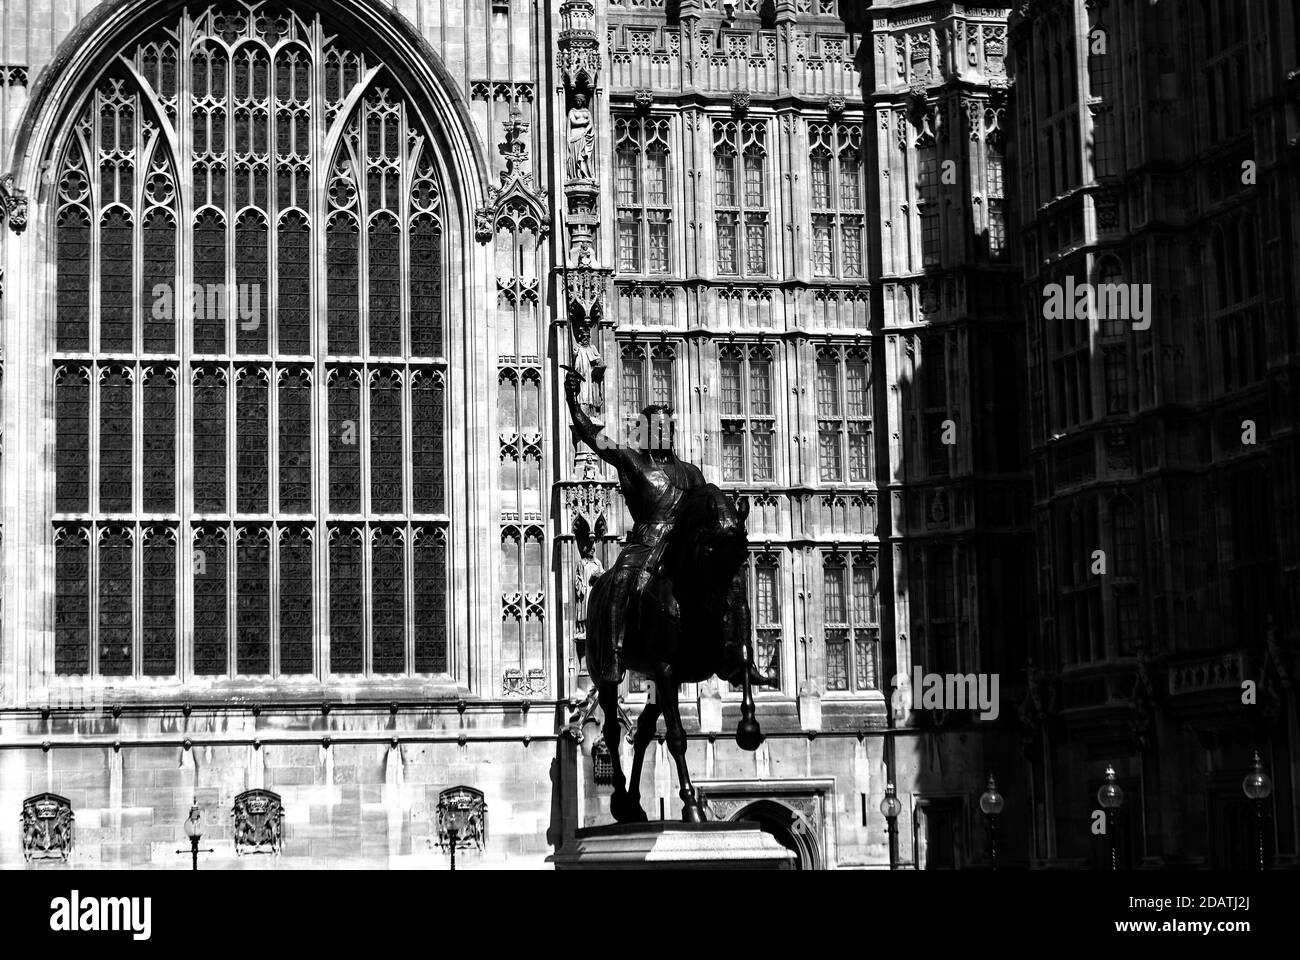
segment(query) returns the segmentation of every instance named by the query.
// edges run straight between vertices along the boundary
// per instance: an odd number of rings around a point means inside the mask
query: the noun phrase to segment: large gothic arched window
[[[443,299],[443,199],[428,128],[396,76],[313,14],[236,3],[163,24],[107,66],[77,109],[52,161],[58,171],[50,234],[56,275],[51,294],[56,433],[55,553],[55,670],[64,675],[203,678],[447,674]]]

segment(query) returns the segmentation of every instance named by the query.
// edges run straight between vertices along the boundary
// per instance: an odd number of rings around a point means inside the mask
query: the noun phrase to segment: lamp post
[[[896,795],[896,789],[893,781],[886,784],[885,794],[880,804],[880,809],[887,821],[887,830],[889,837],[889,861],[891,870],[897,870],[898,848],[897,819],[901,811],[902,806]]]
[[[997,821],[1005,803],[1004,797],[997,789],[994,776],[990,773],[988,779],[986,789],[981,796],[979,802],[980,808],[985,817],[986,831],[991,869],[997,870]]]
[[[1118,817],[1118,812],[1123,802],[1124,792],[1118,783],[1113,765],[1108,764],[1106,771],[1106,780],[1097,792],[1098,803],[1106,812],[1110,849],[1111,870],[1118,870],[1116,826]]]
[[[200,850],[199,845],[202,834],[202,816],[196,797],[190,809],[189,816],[183,825],[184,832],[190,843],[190,851],[180,850],[175,853],[182,854],[188,852],[192,857],[192,869],[198,871],[198,856],[200,852],[216,852],[210,848]]]
[[[1260,754],[1257,749],[1254,753],[1252,772],[1246,775],[1243,781],[1243,791],[1246,797],[1254,802],[1257,843],[1256,848],[1256,870],[1263,871],[1265,862],[1265,841],[1264,834],[1265,800],[1271,795],[1272,787],[1271,778],[1264,771]]]

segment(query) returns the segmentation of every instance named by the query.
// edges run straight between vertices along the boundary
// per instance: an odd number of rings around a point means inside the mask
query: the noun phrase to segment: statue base
[[[794,869],[794,854],[751,822],[710,822],[696,824],[674,821],[655,821],[646,823],[613,824],[577,830],[573,841],[548,859],[559,870],[583,870]]]

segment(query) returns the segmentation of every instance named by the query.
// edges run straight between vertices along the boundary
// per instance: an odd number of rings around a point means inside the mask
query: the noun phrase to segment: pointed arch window
[[[124,48],[86,94],[49,163],[57,171],[50,214],[55,444],[55,673],[131,677],[401,676],[449,670],[446,623],[444,208],[439,162],[423,114],[398,75],[307,6],[265,17],[254,4],[186,11]],[[315,577],[329,582],[328,603],[314,606]],[[409,611],[442,620],[422,623],[409,636]]]

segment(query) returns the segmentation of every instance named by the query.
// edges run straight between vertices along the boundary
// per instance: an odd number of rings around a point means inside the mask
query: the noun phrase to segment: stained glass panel
[[[101,532],[99,545],[98,606],[99,672],[106,676],[129,676],[132,671],[132,649],[133,637],[132,604],[133,575],[132,562],[133,549],[130,530],[119,527],[110,527]]]
[[[400,674],[406,671],[405,642],[405,580],[404,543],[399,533],[389,528],[382,528],[374,534],[372,558],[372,658],[374,672],[378,674]]]
[[[282,534],[280,545],[279,570],[279,589],[280,673],[292,675],[311,673],[313,666],[313,607],[314,587],[312,577],[312,542],[309,534],[303,530],[289,529]]]
[[[249,528],[240,531],[237,554],[236,615],[236,669],[240,675],[257,675],[270,673],[270,555],[268,533],[263,529]]]
[[[363,653],[362,615],[364,608],[362,596],[362,543],[360,530],[353,528],[336,528],[331,531],[329,551],[329,602],[330,616],[329,631],[331,672],[337,674],[359,674],[364,670]]]
[[[177,620],[176,597],[177,570],[176,559],[176,534],[169,528],[160,527],[147,530],[144,539],[142,565],[142,672],[148,676],[167,676],[176,672],[176,628]]]

